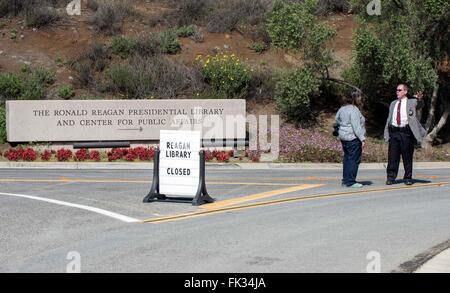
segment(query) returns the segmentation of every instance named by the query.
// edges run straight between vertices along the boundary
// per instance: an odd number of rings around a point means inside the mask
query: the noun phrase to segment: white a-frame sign
[[[204,153],[201,149],[201,135],[200,131],[192,131],[160,130],[160,148],[156,150],[154,161],[154,170],[152,186],[149,194],[144,198],[144,202],[162,201],[173,202],[192,202],[193,205],[200,205],[205,203],[209,203],[215,201],[207,193],[205,181],[205,162]]]

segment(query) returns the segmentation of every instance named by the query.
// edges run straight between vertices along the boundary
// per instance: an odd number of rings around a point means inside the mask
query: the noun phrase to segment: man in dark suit
[[[416,114],[417,110],[423,106],[423,95],[420,93],[416,94],[413,99],[408,99],[408,86],[401,84],[396,87],[397,99],[391,102],[389,114],[385,127],[384,136],[385,140],[389,142],[387,176],[386,184],[389,185],[393,184],[398,174],[400,159],[401,155],[405,171],[404,178],[405,185],[412,185],[413,157],[415,143],[420,144],[426,135],[426,131],[422,126],[417,118]]]

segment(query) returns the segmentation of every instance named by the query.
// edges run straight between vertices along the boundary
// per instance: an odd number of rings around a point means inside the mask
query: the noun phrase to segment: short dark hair
[[[343,100],[345,104],[355,104],[357,99],[362,95],[361,91],[357,90],[352,90],[350,93],[345,96]]]

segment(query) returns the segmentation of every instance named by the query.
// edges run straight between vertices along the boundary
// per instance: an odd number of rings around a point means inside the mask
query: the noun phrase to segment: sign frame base
[[[143,200],[144,203],[159,202],[166,202],[187,203],[191,202],[193,206],[197,206],[208,203],[212,203],[216,200],[208,194],[206,187],[205,178],[205,155],[203,150],[199,151],[200,159],[200,168],[199,185],[196,194],[193,198],[189,197],[170,197],[160,193],[159,184],[159,165],[160,149],[155,150],[154,165],[153,179],[151,189],[149,193]]]

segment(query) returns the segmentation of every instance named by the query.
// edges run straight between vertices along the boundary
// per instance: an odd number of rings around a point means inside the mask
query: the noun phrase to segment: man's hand
[[[414,96],[415,98],[419,100],[422,100],[423,98],[423,92],[421,91],[417,92],[414,94]]]

